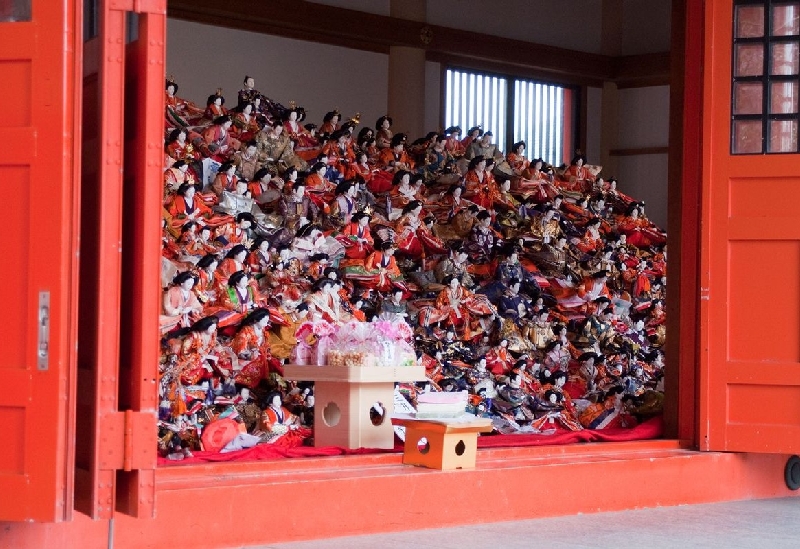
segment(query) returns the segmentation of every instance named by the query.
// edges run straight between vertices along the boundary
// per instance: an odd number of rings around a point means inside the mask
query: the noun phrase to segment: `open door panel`
[[[72,506],[72,467],[74,438],[74,390],[77,248],[77,167],[75,161],[77,129],[76,78],[79,60],[75,57],[79,19],[74,2],[59,0],[12,0],[0,3],[0,67],[6,104],[0,122],[4,145],[0,149],[0,186],[4,203],[3,252],[8,266],[3,270],[0,298],[4,308],[0,373],[5,386],[0,397],[0,477],[0,521],[60,521],[70,518]]]
[[[800,189],[798,142],[798,86],[800,82],[800,2],[713,0],[706,2],[704,109],[703,223],[701,238],[701,313],[700,444],[702,449],[792,454],[800,452],[800,210],[795,203]]]

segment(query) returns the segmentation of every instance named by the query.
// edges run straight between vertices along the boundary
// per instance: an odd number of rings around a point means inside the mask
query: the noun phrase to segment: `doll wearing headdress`
[[[202,116],[203,110],[193,103],[187,100],[181,98],[176,95],[179,87],[171,75],[166,81],[165,90],[165,128],[184,128],[190,125],[196,120]]]

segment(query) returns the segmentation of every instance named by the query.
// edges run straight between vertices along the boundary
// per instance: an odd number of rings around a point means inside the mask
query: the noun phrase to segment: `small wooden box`
[[[413,465],[442,470],[467,469],[475,469],[477,449],[477,436],[479,432],[488,432],[492,430],[491,419],[477,418],[467,422],[456,420],[401,420],[406,427],[403,463]]]
[[[371,366],[309,366],[285,365],[285,378],[298,381],[315,381],[314,443],[316,447],[337,446],[352,449],[363,447],[389,449],[394,448],[394,430],[390,419],[394,411],[394,383],[400,381],[422,381],[426,380],[424,366],[389,367]],[[378,402],[384,410],[382,421],[373,423],[369,411]]]

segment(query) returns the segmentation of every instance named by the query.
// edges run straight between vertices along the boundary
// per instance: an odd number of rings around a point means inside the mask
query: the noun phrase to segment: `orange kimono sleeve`
[[[379,251],[369,255],[365,262],[365,270],[370,271],[374,271],[376,268],[376,264],[380,262],[382,259],[376,256],[382,255]]]

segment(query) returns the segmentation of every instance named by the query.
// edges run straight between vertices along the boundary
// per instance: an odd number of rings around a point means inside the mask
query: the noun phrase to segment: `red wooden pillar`
[[[154,513],[154,473],[155,465],[158,346],[160,212],[163,124],[163,92],[165,45],[165,1],[110,0],[98,4],[99,35],[84,46],[87,69],[84,74],[86,135],[83,152],[84,176],[82,194],[81,319],[79,341],[79,441],[76,507],[94,518],[113,518],[115,510],[148,517]]]

